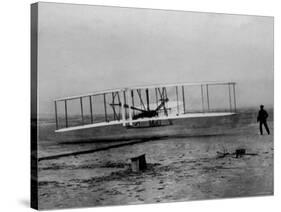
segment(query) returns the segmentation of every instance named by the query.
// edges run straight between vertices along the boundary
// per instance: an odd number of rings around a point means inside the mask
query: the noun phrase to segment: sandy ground
[[[256,123],[242,125],[226,133],[219,135],[155,139],[140,143],[87,154],[66,157],[50,160],[43,160],[39,162],[39,209],[97,206],[165,202],[222,198],[267,195],[273,195],[273,139],[272,135],[258,135],[258,127]],[[130,172],[130,158],[145,153],[148,166],[146,171],[135,173]],[[217,151],[233,152],[238,148],[245,148],[248,153],[254,153],[258,155],[246,155],[240,158],[230,155],[223,158],[218,158]],[[77,146],[77,150],[87,148],[85,144],[83,148]],[[270,122],[271,132],[274,124]]]

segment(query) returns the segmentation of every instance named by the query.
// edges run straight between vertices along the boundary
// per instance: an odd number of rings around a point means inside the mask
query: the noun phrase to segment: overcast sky
[[[39,47],[38,63],[39,113],[53,113],[53,99],[61,97],[86,93],[99,90],[145,84],[204,81],[237,81],[237,99],[239,107],[248,106],[257,106],[262,103],[269,106],[273,106],[273,17],[266,17],[171,11],[80,5],[46,3],[39,3]]]

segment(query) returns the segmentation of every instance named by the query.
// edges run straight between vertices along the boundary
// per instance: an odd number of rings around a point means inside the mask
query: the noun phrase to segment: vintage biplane
[[[236,105],[235,82],[203,82],[201,83],[182,83],[155,85],[139,86],[100,91],[87,94],[62,98],[56,99],[54,101],[55,108],[56,132],[63,132],[93,128],[115,125],[122,125],[127,128],[131,128],[154,127],[166,125],[172,125],[174,120],[180,119],[226,116],[232,115],[236,113]]]

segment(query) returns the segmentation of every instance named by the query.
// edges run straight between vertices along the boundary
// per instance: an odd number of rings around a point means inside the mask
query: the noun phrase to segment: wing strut
[[[183,109],[184,115],[186,113],[185,102],[185,97],[184,86],[182,86],[182,91],[183,105]]]

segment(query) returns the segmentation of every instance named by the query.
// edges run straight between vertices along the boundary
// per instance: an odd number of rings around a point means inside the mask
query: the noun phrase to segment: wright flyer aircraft
[[[199,83],[181,83],[153,85],[129,87],[102,91],[93,92],[87,94],[54,99],[54,106],[56,126],[55,132],[63,132],[80,130],[92,128],[93,129],[100,127],[119,125],[127,129],[134,128],[148,128],[173,125],[174,121],[180,119],[200,118],[209,117],[230,116],[236,114],[236,99],[235,82],[203,82]]]

